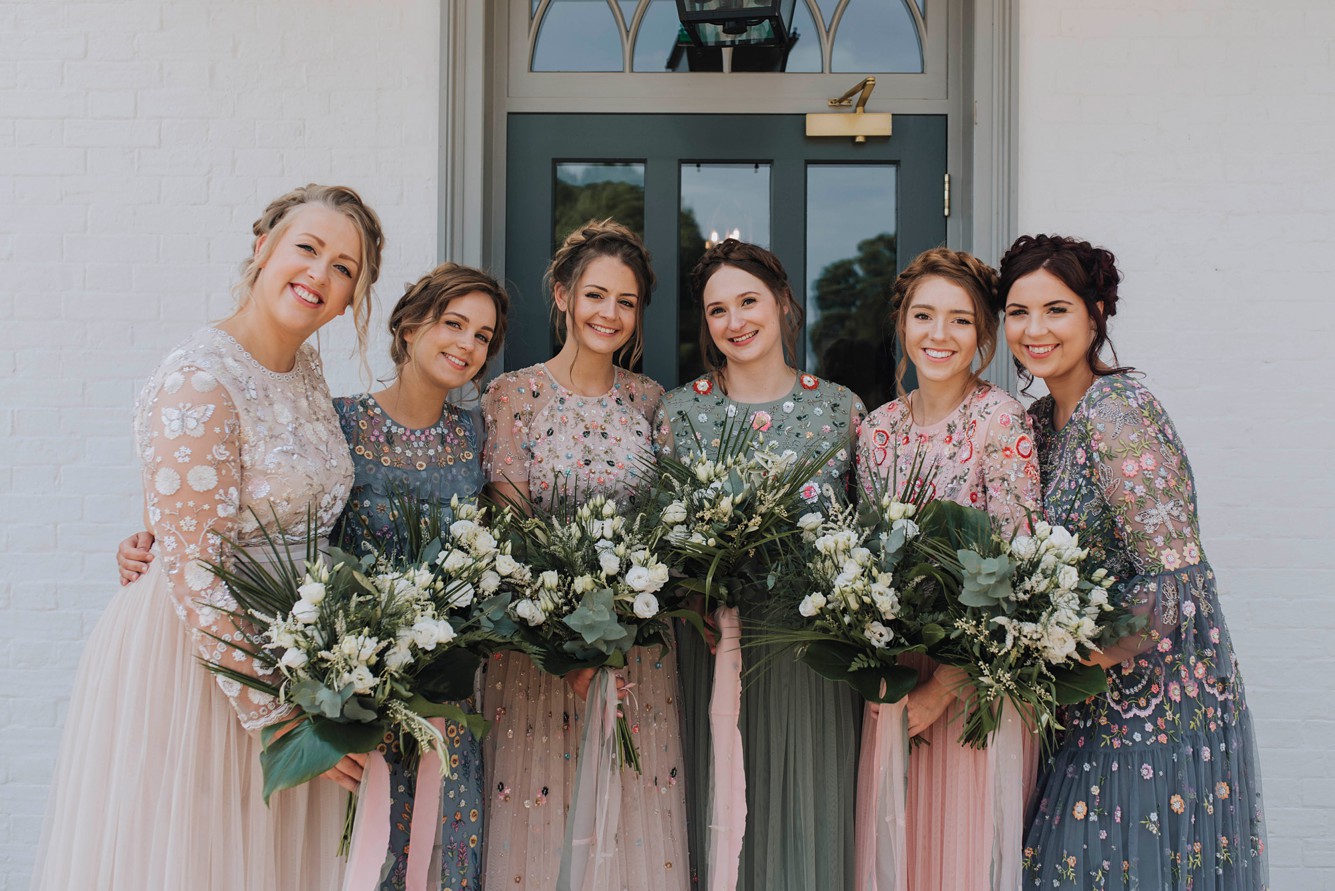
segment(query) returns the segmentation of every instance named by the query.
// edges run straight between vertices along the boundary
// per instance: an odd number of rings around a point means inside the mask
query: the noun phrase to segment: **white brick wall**
[[[139,482],[130,441],[131,406],[138,389],[167,349],[200,325],[230,311],[230,287],[250,244],[249,227],[266,202],[295,184],[336,181],[355,186],[381,216],[389,239],[375,323],[379,327],[404,284],[436,262],[440,11],[434,0],[396,0],[392,3],[235,0],[227,2],[60,2],[21,0],[0,4],[0,381],[0,702],[0,889],[26,888],[56,745],[80,648],[114,590],[111,555],[118,539],[140,522]],[[349,323],[342,319],[325,345],[333,392],[350,392],[359,385]],[[372,348],[373,359],[386,353],[381,338]]]
[[[301,181],[342,181],[359,188],[384,219],[389,240],[377,325],[402,285],[436,261],[439,11],[432,0],[375,4],[305,0],[63,2],[21,0],[0,4],[0,381],[0,720],[0,891],[26,887],[52,760],[80,647],[113,590],[110,551],[139,515],[138,480],[129,442],[130,407],[138,387],[167,348],[201,323],[225,314],[250,223],[268,198]],[[1325,0],[1019,0],[1021,228],[1084,234],[1116,250],[1128,277],[1114,331],[1123,358],[1144,368],[1182,430],[1197,471],[1207,548],[1219,572],[1263,747],[1275,887],[1297,891],[1335,887],[1335,693],[1325,678],[1335,663],[1322,639],[1335,620],[1325,581],[1335,567],[1329,442],[1335,429],[1326,343],[1335,332],[1328,269],[1335,255],[1335,16]],[[346,325],[325,345],[334,392],[349,392],[358,382]]]
[[[1325,0],[1288,0],[1273,3],[1166,0],[1020,0],[1020,230],[1083,235],[1114,250],[1126,276],[1113,332],[1122,360],[1139,366],[1180,427],[1198,478],[1204,542],[1221,581],[1222,598],[1243,667],[1261,746],[1275,888],[1296,891],[1335,888],[1335,690],[1329,681],[1335,602],[1329,595],[1335,533],[1330,443],[1335,427],[1329,348],[1335,327],[1330,271],[1335,255],[1335,9]]]

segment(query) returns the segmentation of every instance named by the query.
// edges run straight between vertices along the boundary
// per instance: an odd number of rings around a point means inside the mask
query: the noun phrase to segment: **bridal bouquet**
[[[428,719],[447,716],[481,736],[487,726],[479,716],[465,713],[451,702],[471,695],[478,650],[504,643],[479,625],[475,614],[481,599],[528,580],[529,570],[509,556],[509,548],[486,529],[476,506],[454,501],[452,523],[420,547],[413,558],[368,554],[359,559],[335,548],[323,556],[310,536],[302,559],[294,558],[280,534],[268,538],[266,552],[259,556],[237,547],[232,565],[209,568],[228,585],[237,605],[232,615],[255,631],[246,640],[219,641],[244,652],[263,670],[260,679],[210,663],[210,669],[298,708],[298,717],[263,731],[263,796],[309,781],[334,766],[345,754],[371,752],[391,730],[414,742],[418,751],[443,754],[444,738]],[[441,770],[446,771],[450,759],[441,757]]]
[[[946,600],[945,636],[931,652],[934,659],[962,668],[973,682],[962,693],[967,708],[960,743],[982,748],[997,725],[1007,699],[1041,728],[1055,723],[1055,705],[1082,701],[1107,687],[1103,669],[1080,662],[1106,643],[1135,632],[1145,622],[1110,601],[1109,590],[1114,580],[1104,569],[1093,566],[1088,552],[1066,528],[1038,521],[1030,534],[1019,534],[1007,542],[983,513],[954,504],[944,507],[936,521],[943,530],[949,525],[951,535],[939,537],[933,556],[960,583]]]
[[[669,578],[669,568],[657,551],[655,531],[646,515],[627,512],[617,500],[597,494],[577,506],[573,499],[558,499],[555,513],[545,516],[512,516],[504,529],[533,571],[508,597],[507,610],[517,627],[516,642],[544,671],[560,676],[581,668],[620,668],[631,647],[654,644],[668,646],[668,615],[659,595]],[[640,769],[639,756],[626,718],[619,712],[616,723],[621,765]]]

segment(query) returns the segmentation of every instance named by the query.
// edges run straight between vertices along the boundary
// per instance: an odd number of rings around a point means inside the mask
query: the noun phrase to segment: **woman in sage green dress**
[[[666,395],[657,422],[660,449],[667,454],[716,453],[722,428],[740,417],[756,431],[757,441],[807,454],[839,449],[807,491],[811,500],[846,497],[855,429],[865,409],[848,389],[791,367],[802,316],[779,259],[763,248],[729,239],[708,250],[691,273],[691,290],[702,306],[701,344],[710,373]],[[854,789],[861,701],[849,686],[825,680],[787,653],[745,681],[739,718],[745,767],[747,816],[736,888],[752,891],[800,891],[852,888]],[[715,658],[696,634],[678,636],[691,835],[696,867],[705,888],[710,773],[708,712]],[[748,647],[743,659],[764,658]]]
[[[1040,778],[1025,840],[1026,887],[1046,889],[1137,889],[1141,891],[1258,891],[1269,886],[1259,762],[1242,680],[1218,595],[1215,576],[1202,549],[1193,475],[1178,433],[1159,401],[1127,369],[1101,359],[1109,318],[1117,309],[1119,273],[1111,253],[1069,237],[1040,235],[1019,238],[1001,262],[999,296],[1008,342],[1025,378],[1042,377],[1050,393],[1032,405],[1046,520],[1068,527],[1117,580],[1113,594],[1148,618],[1147,628],[1108,647],[1092,661],[1107,669],[1107,692],[1062,710],[1056,750]]]

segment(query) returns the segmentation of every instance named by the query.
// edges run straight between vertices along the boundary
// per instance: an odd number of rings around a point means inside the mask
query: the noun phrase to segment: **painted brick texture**
[[[1205,548],[1219,575],[1223,602],[1243,669],[1260,740],[1269,826],[1273,887],[1309,891],[1335,887],[1335,790],[1328,778],[1335,766],[1335,690],[1327,679],[1333,663],[1326,637],[1335,625],[1335,603],[1330,599],[1335,483],[1329,469],[1334,410],[1328,349],[1335,327],[1328,268],[1335,254],[1335,12],[1323,0],[1290,0],[1272,4],[1135,0],[1020,0],[1019,8],[1019,219],[1021,231],[1079,234],[1114,250],[1125,274],[1113,335],[1122,361],[1141,367],[1179,427],[1197,474]]]

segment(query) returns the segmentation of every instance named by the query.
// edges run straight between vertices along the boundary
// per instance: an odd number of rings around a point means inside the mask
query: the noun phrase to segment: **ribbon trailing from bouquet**
[[[906,817],[909,744],[907,729],[907,698],[894,703],[869,703],[864,720],[863,743],[858,772],[855,842],[855,886],[862,891],[907,891],[907,866]]]
[[[342,891],[374,891],[379,888],[394,855],[388,849],[391,823],[392,797],[388,765],[382,753],[375,751],[369,755],[358,792],[356,813]],[[426,888],[438,832],[441,802],[441,777],[444,771],[440,753],[433,748],[422,752],[416,771],[405,886],[413,888]],[[444,719],[430,719],[430,724],[444,734]]]
[[[601,669],[595,673],[589,690],[578,757],[576,779],[570,811],[567,817],[560,872],[556,891],[589,891],[610,886],[614,861],[621,803],[621,770],[618,760],[617,715],[619,706],[617,682],[611,670]]]
[[[715,672],[709,707],[709,721],[711,736],[711,783],[708,834],[708,888],[712,891],[735,891],[738,883],[739,863],[747,816],[746,784],[741,735],[739,727],[742,663],[740,618],[737,608],[721,607],[715,614],[719,635],[715,655]]]
[[[1021,855],[1027,764],[1026,741],[1030,734],[1015,708],[1006,708],[987,746],[987,774],[989,781],[990,812],[992,836],[990,890],[1007,891],[1020,887],[1022,859]]]

